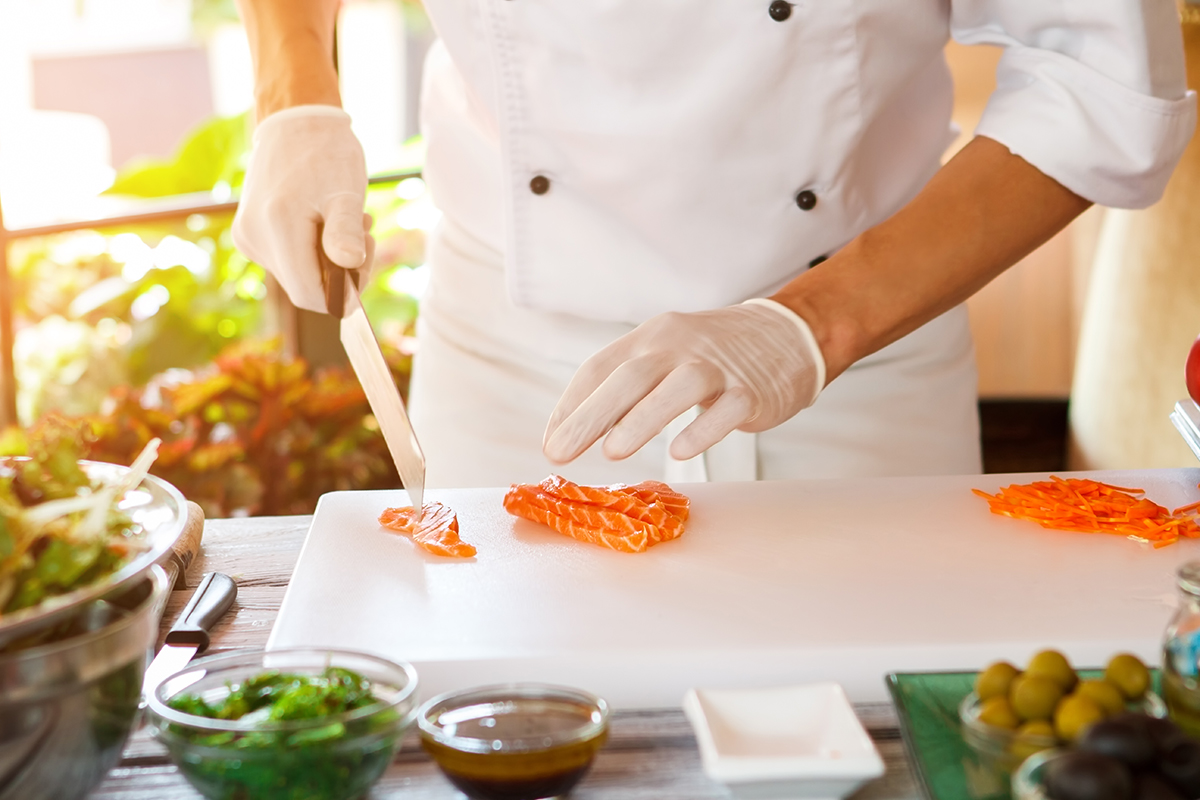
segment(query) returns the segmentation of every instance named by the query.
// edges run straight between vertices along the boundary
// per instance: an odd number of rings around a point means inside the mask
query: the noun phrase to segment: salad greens
[[[246,731],[216,731],[170,723],[164,740],[184,775],[207,798],[271,800],[334,800],[359,796],[380,776],[395,755],[405,724],[399,713],[379,700],[372,692],[370,681],[352,670],[330,666],[319,674],[298,674],[266,670],[237,685],[227,684],[228,694],[214,701],[198,694],[180,693],[167,704],[177,711],[214,720],[235,720],[246,724]],[[380,711],[347,721],[338,718],[349,712],[379,704]]]
[[[53,428],[31,446],[29,459],[0,462],[0,614],[35,606],[47,598],[64,594],[112,574],[144,547],[137,526],[118,507],[118,501],[130,489],[141,483],[157,453],[158,440],[152,440],[120,482],[107,485],[93,483],[79,463],[81,448],[69,427]]]

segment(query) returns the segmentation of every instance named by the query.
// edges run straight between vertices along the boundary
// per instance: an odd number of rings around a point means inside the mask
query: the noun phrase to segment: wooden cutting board
[[[267,647],[308,645],[353,648],[409,661],[416,666],[424,697],[457,687],[536,679],[581,687],[604,696],[616,707],[678,706],[687,687],[751,687],[826,680],[839,681],[855,701],[885,700],[884,674],[897,670],[976,669],[1002,656],[1019,663],[1044,646],[1058,646],[1079,666],[1098,666],[1116,651],[1130,651],[1157,665],[1160,638],[1174,604],[1176,566],[1200,556],[1200,539],[1156,550],[1118,536],[1058,532],[991,514],[985,502],[969,491],[1046,478],[1043,474],[699,484],[676,486],[693,499],[685,536],[634,555],[588,546],[503,511],[503,489],[429,490],[426,495],[457,510],[463,539],[477,546],[478,557],[460,561],[432,556],[376,524],[384,507],[407,504],[403,491],[337,492],[322,497]],[[1151,499],[1170,508],[1200,500],[1200,468],[1074,474],[1145,489]]]

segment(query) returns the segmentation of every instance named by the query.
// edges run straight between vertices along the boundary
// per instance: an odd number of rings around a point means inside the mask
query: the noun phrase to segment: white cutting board
[[[856,702],[885,699],[884,675],[890,671],[976,669],[1000,657],[1022,662],[1041,647],[1058,646],[1079,666],[1101,665],[1116,651],[1130,651],[1157,665],[1160,636],[1173,608],[1175,567],[1200,555],[1200,539],[1155,550],[1118,536],[1059,532],[995,515],[971,491],[1044,478],[1043,474],[697,484],[676,486],[692,498],[691,516],[683,537],[640,554],[624,554],[585,544],[504,512],[501,489],[429,490],[426,497],[456,509],[463,539],[477,546],[478,557],[462,561],[431,556],[375,522],[383,508],[408,503],[403,491],[337,492],[322,497],[267,647],[308,645],[355,648],[414,663],[424,698],[451,688],[536,679],[577,686],[605,696],[616,708],[678,706],[687,687],[750,687],[825,680],[839,681]],[[1119,485],[1145,488],[1150,498],[1169,508],[1200,500],[1200,469],[1085,473]]]

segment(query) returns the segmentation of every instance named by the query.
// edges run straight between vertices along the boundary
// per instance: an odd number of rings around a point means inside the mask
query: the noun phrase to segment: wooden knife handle
[[[167,567],[169,572],[173,567],[176,571],[173,588],[186,588],[186,572],[201,548],[204,525],[204,513],[201,507],[193,501],[186,501],[187,515],[183,532],[174,545]]]
[[[333,263],[325,253],[322,242],[324,223],[317,223],[317,239],[315,245],[318,263],[321,271],[321,277],[324,290],[326,307],[329,314],[338,319],[342,318],[344,314],[344,298],[346,274],[346,270]]]

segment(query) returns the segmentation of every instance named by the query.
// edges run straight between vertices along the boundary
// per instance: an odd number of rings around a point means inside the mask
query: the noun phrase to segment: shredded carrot
[[[1200,501],[1170,511],[1145,497],[1142,489],[1120,487],[1092,480],[1051,476],[1049,480],[1003,487],[994,495],[973,488],[973,493],[986,499],[993,513],[1035,522],[1046,528],[1079,532],[1116,534],[1160,548],[1177,542],[1181,538],[1200,538]]]

